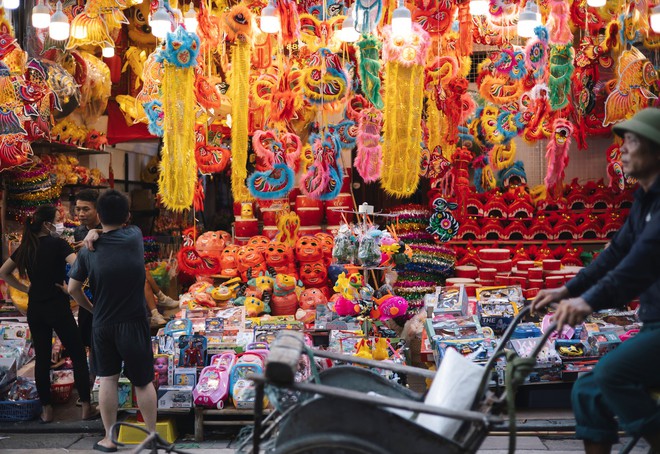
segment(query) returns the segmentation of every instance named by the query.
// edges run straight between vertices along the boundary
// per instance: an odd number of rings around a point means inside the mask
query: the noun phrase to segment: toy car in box
[[[192,396],[193,386],[161,386],[158,390],[158,408],[162,409],[183,408],[192,408]]]
[[[523,300],[522,291],[520,286],[506,286],[504,287],[484,287],[476,289],[478,309],[480,321],[482,326],[491,328],[495,334],[501,335],[507,328],[519,311],[519,305]]]
[[[587,340],[591,348],[591,353],[596,356],[602,356],[617,347],[621,343],[621,339],[619,337],[617,333],[611,332],[600,332],[589,336]]]

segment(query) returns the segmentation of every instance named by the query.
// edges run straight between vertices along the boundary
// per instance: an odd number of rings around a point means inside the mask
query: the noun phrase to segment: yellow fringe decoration
[[[232,161],[231,178],[233,198],[235,202],[245,202],[253,199],[248,190],[245,183],[247,175],[248,127],[250,66],[251,52],[249,43],[237,40],[233,50],[232,61],[232,81],[230,85],[230,95],[232,102],[232,124],[231,137]]]
[[[423,105],[424,68],[420,65],[414,65],[407,67],[395,62],[389,61],[386,65],[384,120],[384,140],[382,148],[383,162],[381,178],[381,187],[389,194],[396,197],[406,197],[412,195],[416,190],[419,180],[419,171],[421,155],[421,142],[422,138],[421,117]]]
[[[182,211],[189,208],[192,204],[197,180],[197,171],[194,151],[195,147],[195,99],[193,90],[194,74],[194,68],[179,68],[168,63],[164,63],[164,75],[162,80],[164,121],[164,129],[162,155],[158,188],[158,192],[166,208],[175,211]]]
[[[102,16],[89,14],[83,11],[74,18],[71,23],[71,35],[65,49],[70,50],[78,47],[90,45],[95,46],[102,46],[107,42],[110,46],[114,46],[114,42],[109,33],[107,25]],[[76,29],[86,29],[86,37],[81,39],[74,36]]]

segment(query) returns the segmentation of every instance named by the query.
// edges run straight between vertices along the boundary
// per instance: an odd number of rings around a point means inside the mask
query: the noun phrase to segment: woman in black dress
[[[79,332],[69,304],[69,297],[63,284],[66,277],[66,263],[72,264],[75,260],[76,256],[70,245],[60,237],[55,223],[57,211],[52,205],[38,207],[33,216],[26,218],[21,244],[14,253],[0,268],[0,277],[9,285],[28,294],[27,320],[31,333],[35,354],[35,379],[39,397],[43,407],[41,421],[46,424],[53,421],[53,409],[51,404],[50,381],[50,371],[52,347],[52,332],[55,331],[72,360],[74,368],[74,379],[82,404],[82,419],[89,419],[97,416],[90,405],[90,388],[88,367],[85,352]],[[11,274],[17,269],[22,278],[28,277],[31,283],[29,287],[24,285]]]

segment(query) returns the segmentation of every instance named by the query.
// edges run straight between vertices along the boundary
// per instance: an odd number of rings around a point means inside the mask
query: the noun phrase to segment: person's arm
[[[8,285],[22,292],[27,293],[29,292],[29,287],[20,282],[13,274],[17,267],[16,263],[9,257],[0,268],[0,279],[4,280]]]
[[[578,297],[582,295],[591,288],[619,264],[627,255],[633,245],[630,217],[616,234],[607,248],[600,253],[592,263],[581,271],[565,285],[569,293],[564,297]]]
[[[98,240],[99,239],[102,232],[102,229],[91,229],[86,236],[83,241],[83,246],[90,250],[90,251],[94,251],[94,242]]]
[[[633,300],[660,278],[660,221],[655,219],[647,224],[646,228],[619,263],[608,272],[594,285],[588,290],[580,296],[596,311],[608,308],[620,307]]]
[[[68,291],[69,294],[79,306],[91,312],[93,311],[93,307],[85,295],[83,289],[83,282],[77,280],[73,278],[69,278]]]

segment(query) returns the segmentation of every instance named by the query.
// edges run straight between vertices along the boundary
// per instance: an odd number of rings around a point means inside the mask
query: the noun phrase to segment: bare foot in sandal
[[[97,418],[101,415],[100,414],[90,403],[91,402],[83,402],[81,403],[82,409],[82,419],[85,420],[92,420]]]
[[[53,409],[52,405],[44,405],[42,408],[42,412],[40,417],[41,421],[41,423],[45,424],[50,423],[54,420],[53,413]]]

